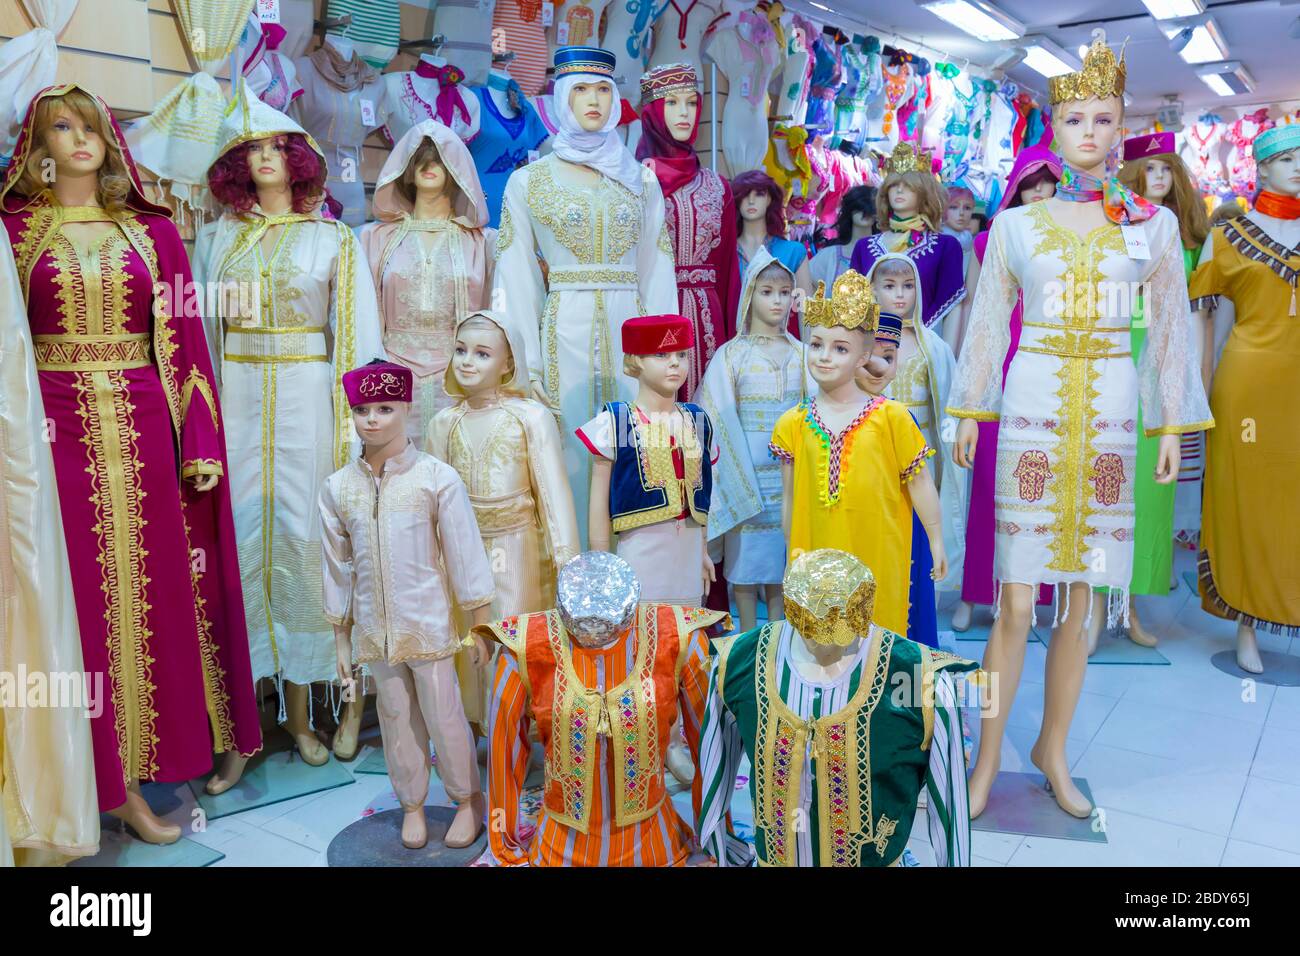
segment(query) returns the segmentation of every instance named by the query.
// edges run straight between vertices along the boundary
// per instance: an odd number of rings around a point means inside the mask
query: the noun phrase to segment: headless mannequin
[[[383,79],[385,112],[389,118],[390,134],[396,142],[413,125],[426,119],[437,119],[436,106],[441,87],[439,79],[429,76],[422,76],[416,71],[384,74]],[[468,121],[457,109],[448,124],[462,140],[469,141],[478,130],[480,121],[479,105],[475,96],[468,95],[461,97],[469,115]],[[446,58],[425,52],[419,58],[421,64],[436,70],[448,66]],[[395,117],[401,128],[392,128]],[[417,102],[408,102],[412,92]]]
[[[600,23],[605,10],[611,0],[563,0],[555,5],[553,24],[545,30],[551,55],[557,48],[568,45],[600,46]]]
[[[715,0],[671,0],[654,27],[655,40],[650,63],[650,68],[682,62],[691,62],[701,73],[700,54],[706,29],[719,14],[719,3]]]
[[[275,148],[276,138],[272,137],[255,142],[248,154],[250,174],[257,191],[259,209],[267,216],[281,215],[293,211],[293,197],[289,174],[281,152]],[[310,726],[308,715],[310,687],[286,681],[284,685],[286,718],[285,727],[292,737],[304,762],[311,766],[321,766],[329,760],[329,753]],[[334,742],[335,750],[344,755],[355,752],[364,700],[353,700],[345,704]],[[225,792],[240,780],[248,759],[234,752],[226,752],[218,772],[208,781],[206,792],[215,795]],[[281,223],[269,227],[260,243],[263,261],[270,261],[284,227]]]
[[[1031,749],[1030,761],[1044,774],[1059,806],[1075,817],[1086,818],[1092,814],[1092,805],[1072,781],[1065,743],[1088,664],[1083,625],[1091,606],[1091,587],[1084,581],[1058,585],[1069,589],[1064,620],[1056,619],[1046,663],[1043,716],[1039,737]],[[1009,582],[1002,584],[1000,608],[986,650],[982,669],[996,676],[989,693],[997,698],[986,705],[981,721],[981,739],[976,765],[970,779],[970,811],[972,819],[983,812],[1000,766],[1002,741],[1022,671],[1028,632],[1034,616],[1035,585]],[[1104,178],[1106,154],[1116,141],[1123,116],[1122,99],[1114,97],[1070,102],[1053,110],[1054,145],[1067,163],[1085,173]],[[1101,201],[1069,202],[1055,197],[1045,200],[1054,223],[1083,237],[1110,223]],[[1175,434],[1160,437],[1156,481],[1164,485],[1177,480],[1180,462],[1180,438]],[[970,468],[978,441],[978,427],[974,419],[961,419],[953,454],[958,467]]]
[[[1230,331],[1234,316],[1231,300],[1224,298],[1211,317],[1208,310],[1199,310],[1196,314],[1206,330],[1207,345],[1202,354],[1202,373],[1208,395],[1213,377],[1215,356]],[[1261,162],[1256,169],[1259,189],[1290,197],[1300,197],[1300,185],[1291,178],[1296,164],[1275,162],[1287,153],[1281,153]],[[1290,248],[1300,247],[1300,219],[1288,220],[1265,215],[1253,209],[1244,216],[1258,226],[1272,239]],[[1258,647],[1256,627],[1239,621],[1236,636],[1236,657],[1239,668],[1249,673],[1264,673],[1264,668]],[[1213,254],[1212,234],[1206,240],[1199,261],[1207,263]]]

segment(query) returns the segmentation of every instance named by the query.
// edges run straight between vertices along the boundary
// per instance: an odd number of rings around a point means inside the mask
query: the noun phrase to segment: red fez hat
[[[1128,138],[1124,141],[1123,152],[1123,161],[1128,162],[1158,155],[1175,153],[1175,141],[1173,132],[1157,132]]]
[[[625,355],[651,355],[663,352],[674,352],[687,350],[694,346],[693,325],[688,318],[678,315],[656,315],[630,318],[622,324],[622,349]]]
[[[385,402],[411,402],[413,394],[413,375],[409,368],[389,362],[378,359],[345,373],[341,380],[350,407]]]

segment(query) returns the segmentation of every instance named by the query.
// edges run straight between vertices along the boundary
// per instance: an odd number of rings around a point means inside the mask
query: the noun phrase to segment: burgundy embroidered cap
[[[1123,150],[1123,161],[1128,162],[1158,155],[1175,153],[1175,141],[1173,132],[1156,132],[1128,138],[1124,141]]]
[[[345,373],[342,378],[342,383],[349,405],[354,406],[391,401],[411,402],[413,395],[413,376],[410,368],[377,359],[365,365]]]
[[[694,346],[693,325],[687,317],[670,315],[641,316],[628,319],[622,325],[622,349],[625,355],[651,355],[663,352],[686,351]]]

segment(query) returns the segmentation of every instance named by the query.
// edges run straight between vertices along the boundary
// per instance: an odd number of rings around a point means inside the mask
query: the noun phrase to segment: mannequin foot
[[[951,627],[953,631],[959,633],[967,631],[970,627],[973,613],[973,605],[965,601],[959,601],[953,612],[951,620]]]
[[[981,760],[976,766],[968,782],[968,797],[969,815],[971,819],[978,817],[985,809],[994,782],[998,774],[999,767],[995,761],[991,766]]]
[[[475,794],[471,799],[463,802],[457,808],[456,813],[444,839],[444,845],[450,848],[463,848],[471,845],[477,838],[483,826],[484,797],[480,794]]]
[[[329,761],[330,752],[320,741],[313,730],[302,728],[295,728],[289,724],[285,724],[285,729],[291,736],[300,755],[304,762],[310,766],[321,766]]]
[[[241,778],[248,761],[247,757],[242,756],[234,751],[229,751],[222,755],[221,765],[217,772],[205,785],[205,792],[214,796],[225,792],[238,783]]]
[[[666,762],[667,767],[674,778],[684,786],[688,786],[694,781],[695,769],[688,747],[683,743],[676,741],[669,747]]]
[[[355,758],[359,750],[359,732],[364,708],[363,699],[357,699],[345,705],[332,742],[332,750],[335,757],[341,761],[349,761]]]
[[[1255,628],[1239,623],[1237,633],[1237,641],[1236,658],[1239,667],[1248,673],[1259,674],[1264,672],[1264,668],[1258,647]]]
[[[166,845],[174,843],[181,838],[182,830],[180,826],[166,824],[155,814],[139,792],[128,789],[126,802],[121,806],[111,811],[111,815],[121,820],[133,831],[137,838],[144,842],[156,845]]]
[[[1106,625],[1107,610],[1106,603],[1106,594],[1092,594],[1092,603],[1091,616],[1087,630],[1087,653],[1089,657],[1093,656],[1097,648],[1100,636]]]
[[[427,826],[423,806],[412,810],[404,810],[403,821],[401,831],[401,839],[403,846],[409,849],[422,849],[427,843],[428,837]]]
[[[1159,639],[1153,634],[1144,628],[1139,618],[1135,599],[1130,597],[1128,635],[1132,641],[1140,646],[1152,648],[1156,647]]]
[[[1047,779],[1046,788],[1063,810],[1073,816],[1086,819],[1092,814],[1093,806],[1073,783],[1067,766],[1057,766],[1054,761],[1048,761],[1040,751],[1040,743],[1036,742],[1030,753],[1031,762]]]

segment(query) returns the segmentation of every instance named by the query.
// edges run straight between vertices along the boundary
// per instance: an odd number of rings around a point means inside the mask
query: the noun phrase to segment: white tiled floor
[[[1225,865],[1300,866],[1300,688],[1270,686],[1229,676],[1209,664],[1212,654],[1231,648],[1236,627],[1205,614],[1180,577],[1180,589],[1163,599],[1142,598],[1143,621],[1162,638],[1159,649],[1171,662],[1170,666],[1091,665],[1066,749],[1075,773],[1088,779],[1105,819],[1108,843],[1096,844],[976,831],[973,835],[974,864],[984,866]],[[217,865],[324,865],[326,849],[334,834],[369,812],[397,806],[385,776],[357,775],[354,784],[209,822],[205,831],[186,835],[227,855]],[[1031,642],[1004,747],[1003,770],[1030,770],[1027,757],[1041,713],[1045,648]],[[186,786],[177,787],[169,820],[190,826],[196,805]],[[922,810],[913,831],[911,847],[923,866],[933,863]],[[1300,654],[1300,640],[1261,636],[1265,650]],[[980,657],[983,644],[963,641],[953,649],[966,656]],[[435,776],[429,803],[447,803]],[[1178,552],[1178,570],[1190,568],[1190,552]]]

